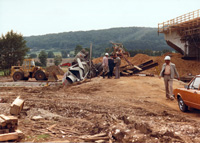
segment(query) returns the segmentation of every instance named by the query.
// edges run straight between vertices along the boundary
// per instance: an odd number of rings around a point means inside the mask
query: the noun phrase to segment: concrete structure
[[[183,55],[185,59],[196,59],[200,60],[200,17],[199,12],[200,14],[200,9],[195,11],[194,11],[175,18],[162,23],[159,23],[158,26],[158,33],[164,33],[165,35],[165,39],[168,45]]]

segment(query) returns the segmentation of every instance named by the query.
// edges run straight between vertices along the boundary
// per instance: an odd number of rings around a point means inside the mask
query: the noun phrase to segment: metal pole
[[[92,70],[92,42],[90,45],[90,79],[92,75],[91,68]]]

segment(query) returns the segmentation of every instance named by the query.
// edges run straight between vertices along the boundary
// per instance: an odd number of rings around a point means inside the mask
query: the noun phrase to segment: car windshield
[[[192,82],[190,85],[190,88],[197,89],[199,89],[200,81],[200,77],[196,77]]]

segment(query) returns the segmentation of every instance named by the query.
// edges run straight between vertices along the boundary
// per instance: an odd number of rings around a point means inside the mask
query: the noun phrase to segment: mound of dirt
[[[138,54],[133,57],[128,57],[127,59],[132,63],[135,65],[139,65],[149,60],[153,60],[153,61],[158,63],[159,64],[158,67],[153,68],[145,71],[147,73],[154,74],[158,75],[160,73],[162,66],[164,63],[164,57],[168,55],[171,56],[171,62],[175,64],[178,71],[181,77],[183,76],[187,76],[189,74],[196,75],[200,74],[200,63],[199,61],[191,60],[186,60],[182,59],[182,55],[178,53],[166,53],[161,56],[157,56],[157,57],[150,56],[143,54]],[[102,57],[101,57],[93,60],[94,63],[97,63],[102,62]],[[120,65],[123,66],[127,65],[127,63],[123,58]]]
[[[46,71],[50,73],[51,72],[55,73],[57,75],[64,75],[64,71],[62,69],[55,65],[51,66],[50,66],[46,68]]]

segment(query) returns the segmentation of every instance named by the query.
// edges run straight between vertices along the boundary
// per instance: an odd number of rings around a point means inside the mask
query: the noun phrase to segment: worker
[[[119,56],[116,56],[115,63],[115,79],[119,79],[120,77],[120,70],[121,60]]]
[[[108,58],[108,59],[109,73],[108,78],[112,78],[113,74],[113,70],[115,66],[114,60],[112,55],[111,57]]]
[[[159,78],[163,77],[164,79],[165,88],[166,92],[166,99],[169,99],[174,100],[173,93],[173,80],[175,76],[175,73],[179,81],[179,75],[176,68],[175,64],[171,63],[171,57],[169,56],[167,56],[164,58],[165,62],[162,67],[162,69],[160,73]]]
[[[103,78],[105,78],[105,74],[109,72],[108,62],[108,58],[109,54],[107,53],[105,53],[105,57],[104,55],[102,64],[103,68]]]

